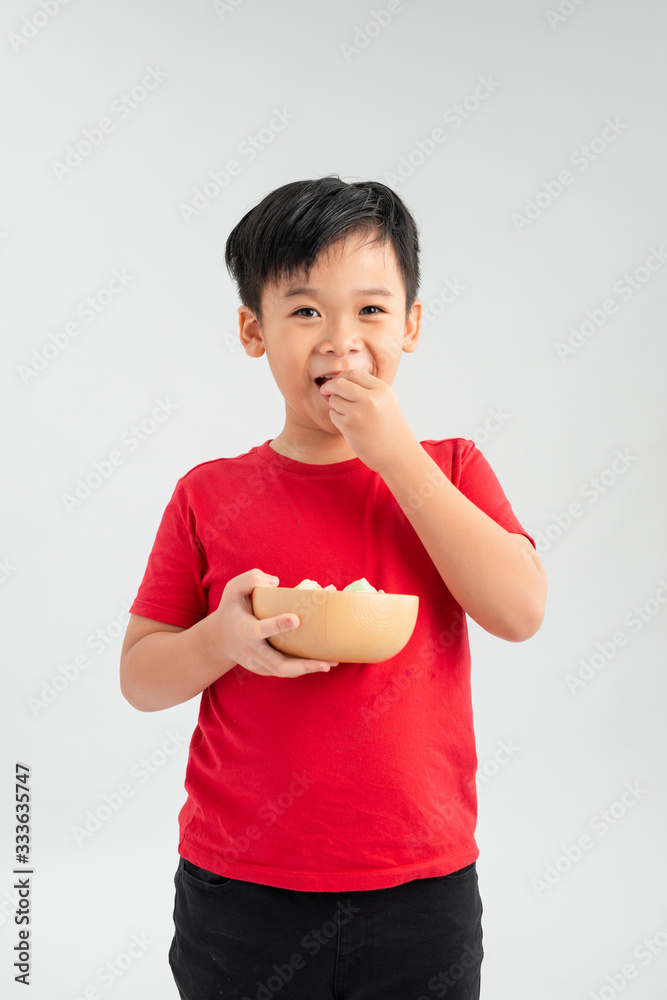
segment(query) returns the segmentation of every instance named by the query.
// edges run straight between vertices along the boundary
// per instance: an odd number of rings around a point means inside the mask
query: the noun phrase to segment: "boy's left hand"
[[[339,429],[349,445],[366,466],[379,474],[397,458],[402,457],[407,449],[419,444],[402,411],[393,388],[379,378],[360,370],[347,370],[320,386],[321,394],[329,397],[329,415],[334,426]]]

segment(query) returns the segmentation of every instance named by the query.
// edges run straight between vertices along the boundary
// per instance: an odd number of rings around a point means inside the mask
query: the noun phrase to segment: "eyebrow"
[[[373,296],[394,297],[392,293],[382,285],[376,287],[361,289],[354,289],[351,294],[361,296]],[[316,296],[320,294],[317,289],[305,286],[298,286],[290,288],[284,295],[283,298],[287,298],[297,296],[302,294]]]

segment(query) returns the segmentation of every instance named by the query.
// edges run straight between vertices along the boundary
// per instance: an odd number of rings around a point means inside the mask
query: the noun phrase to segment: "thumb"
[[[284,614],[271,618],[259,619],[259,635],[264,639],[268,639],[272,636],[285,632],[297,627],[300,623],[298,617],[292,614]]]
[[[288,615],[278,616],[275,620],[276,629],[280,632],[284,632],[293,629],[300,625],[300,620],[295,614],[289,614]]]

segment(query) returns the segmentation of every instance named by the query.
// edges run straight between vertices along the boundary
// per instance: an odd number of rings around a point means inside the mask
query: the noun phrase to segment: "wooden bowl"
[[[259,620],[289,613],[297,614],[301,623],[295,629],[269,637],[267,641],[284,655],[342,662],[380,662],[395,656],[409,641],[416,623],[419,599],[417,595],[387,594],[260,586],[255,586],[251,595],[253,613]]]

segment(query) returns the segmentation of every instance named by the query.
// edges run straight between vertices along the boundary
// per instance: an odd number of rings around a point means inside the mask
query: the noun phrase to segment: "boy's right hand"
[[[212,638],[219,643],[223,653],[248,670],[259,675],[282,677],[295,677],[314,672],[329,671],[331,664],[327,661],[293,657],[282,654],[267,642],[267,637],[288,631],[290,620],[294,620],[299,624],[298,616],[293,614],[282,614],[275,617],[259,620],[253,615],[251,596],[254,586],[278,586],[278,580],[258,569],[254,569],[230,579],[225,587],[218,607],[209,617]]]

